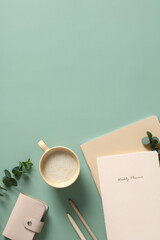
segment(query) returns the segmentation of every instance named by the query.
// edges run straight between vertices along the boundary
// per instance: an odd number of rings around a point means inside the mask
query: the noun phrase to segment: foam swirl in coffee
[[[61,152],[63,151],[57,151],[48,156],[48,157],[44,167],[44,175],[51,181],[56,182],[58,183],[63,182],[70,178],[75,172],[77,167],[77,163],[75,157],[68,152],[67,151]]]

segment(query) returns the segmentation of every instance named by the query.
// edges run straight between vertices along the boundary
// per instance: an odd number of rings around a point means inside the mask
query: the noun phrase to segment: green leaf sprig
[[[1,185],[0,186],[0,190],[5,191],[7,191],[6,187],[16,186],[18,185],[17,180],[19,180],[21,178],[22,174],[28,173],[33,165],[32,161],[30,158],[25,162],[19,162],[19,166],[14,167],[12,170],[12,175],[9,170],[5,169],[4,171],[5,175],[2,179],[3,184]],[[1,192],[0,191],[0,196],[4,196],[5,195]]]
[[[151,132],[147,131],[147,137],[144,137],[142,140],[143,145],[150,147],[153,151],[157,151],[157,152],[159,156],[159,160],[160,158],[160,148],[159,144],[160,142],[158,137],[153,136]]]

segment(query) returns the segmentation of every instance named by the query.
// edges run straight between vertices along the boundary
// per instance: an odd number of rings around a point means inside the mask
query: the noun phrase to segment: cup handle
[[[49,149],[49,147],[45,144],[43,140],[40,140],[38,143],[39,147],[45,152],[47,152]]]

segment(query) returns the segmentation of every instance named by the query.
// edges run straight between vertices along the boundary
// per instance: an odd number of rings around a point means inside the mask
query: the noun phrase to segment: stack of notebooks
[[[141,142],[142,138],[146,136],[146,131],[149,131],[160,138],[160,125],[157,117],[154,116],[131,125],[84,144],[81,147],[94,179],[102,199],[107,235],[108,240],[160,240],[160,172],[158,154],[154,151],[148,151]]]

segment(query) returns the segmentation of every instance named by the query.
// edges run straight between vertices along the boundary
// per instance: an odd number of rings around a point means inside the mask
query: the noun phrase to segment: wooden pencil
[[[68,218],[73,227],[77,233],[80,239],[82,240],[86,240],[86,238],[84,236],[76,223],[69,213],[67,213]]]
[[[72,207],[82,222],[89,233],[93,240],[97,240],[96,236],[95,236],[90,228],[83,217],[82,216],[75,204],[70,198],[69,201]]]

